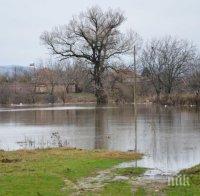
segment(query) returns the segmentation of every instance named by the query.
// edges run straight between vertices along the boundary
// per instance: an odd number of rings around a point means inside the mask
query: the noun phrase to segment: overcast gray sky
[[[45,30],[49,30],[55,26],[68,23],[71,18],[71,16],[76,14],[88,7],[95,5],[99,5],[103,8],[121,8],[125,13],[127,20],[124,27],[128,29],[131,28],[138,32],[142,36],[144,40],[154,37],[160,37],[164,35],[172,35],[191,40],[200,48],[200,0],[0,0],[0,65],[27,65],[35,61],[39,58],[44,58],[47,54],[47,50],[41,44],[39,38],[40,34]]]

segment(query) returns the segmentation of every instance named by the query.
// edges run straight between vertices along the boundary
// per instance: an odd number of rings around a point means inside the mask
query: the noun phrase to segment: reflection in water
[[[137,106],[135,103],[134,108],[134,124],[135,130],[134,128],[135,136],[135,146],[134,151],[137,152],[138,151],[137,146],[137,131],[138,133],[137,126]]]
[[[105,130],[104,126],[105,127],[107,122],[104,121],[106,121],[105,112],[102,108],[98,107],[95,110],[95,147],[93,148],[98,149],[103,149],[104,147],[104,138]]]
[[[200,163],[200,111],[192,108],[167,108],[149,105],[151,106],[140,105],[137,109],[137,116],[134,115],[134,107],[130,105],[122,107],[95,107],[91,106],[80,106],[56,107],[39,109],[35,108],[29,108],[18,110],[0,110],[0,148],[7,150],[19,149],[23,147],[30,148],[57,146],[52,140],[52,133],[58,132],[62,143],[66,146],[89,149],[103,149],[127,151],[136,149],[146,155],[144,159],[137,163],[141,166],[160,169],[164,171],[176,171]]]

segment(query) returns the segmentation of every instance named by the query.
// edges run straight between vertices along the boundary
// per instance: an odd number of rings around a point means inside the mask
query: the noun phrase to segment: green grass
[[[49,149],[47,150],[24,151],[6,152],[0,151],[0,195],[13,196],[18,195],[23,196],[28,195],[32,196],[33,195],[51,196],[60,195],[68,195],[71,191],[67,189],[63,190],[62,189],[65,185],[64,180],[67,179],[71,181],[71,182],[75,182],[81,178],[89,176],[94,175],[97,171],[106,169],[124,161],[130,160],[137,159],[141,158],[141,155],[132,153],[111,152],[97,151],[89,151],[69,149]]]
[[[185,186],[169,186],[165,189],[165,193],[170,196],[199,196],[200,194],[200,165],[199,165],[192,168],[181,171],[180,174],[181,175],[183,176],[184,174],[189,180],[189,185]]]
[[[121,181],[115,181],[117,182],[112,182],[104,186],[103,190],[100,193],[100,195],[105,196],[132,196],[133,194],[131,189],[131,185],[127,182]]]
[[[134,194],[134,196],[146,196],[147,194],[146,190],[142,187],[139,187]],[[153,196],[153,194],[151,195]]]

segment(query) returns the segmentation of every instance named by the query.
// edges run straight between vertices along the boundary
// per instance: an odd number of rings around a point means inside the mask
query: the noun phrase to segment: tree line
[[[32,73],[30,80],[41,80],[47,81],[51,88],[50,94],[53,98],[54,92],[54,87],[59,84],[65,85],[65,93],[61,96],[64,103],[67,94],[69,85],[73,83],[80,87],[78,83],[83,80],[85,91],[94,93],[98,104],[104,104],[108,102],[108,98],[112,93],[117,92],[118,97],[124,97],[121,95],[126,93],[122,92],[125,88],[113,85],[120,82],[119,74],[122,69],[128,69],[133,72],[132,60],[133,54],[133,49],[135,46],[137,53],[137,73],[132,74],[143,76],[137,84],[139,95],[156,94],[156,99],[159,101],[162,95],[170,96],[173,92],[180,93],[185,90],[188,93],[192,93],[198,96],[200,89],[200,61],[199,52],[197,48],[194,44],[187,40],[169,36],[153,39],[144,43],[141,37],[134,31],[123,32],[121,28],[126,19],[122,11],[113,9],[103,10],[99,7],[92,7],[74,17],[65,25],[55,27],[50,31],[45,31],[40,38],[42,42],[46,47],[54,59],[50,62],[46,63],[46,72],[39,78],[41,69],[37,69],[38,78]],[[132,84],[129,81],[128,96],[133,96],[131,89]]]

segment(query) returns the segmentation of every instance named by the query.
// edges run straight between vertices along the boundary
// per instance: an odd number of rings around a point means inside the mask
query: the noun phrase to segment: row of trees
[[[0,103],[28,103],[45,102],[49,102],[54,103],[58,98],[64,102],[65,102],[69,92],[70,86],[74,87],[76,92],[87,91],[89,81],[88,73],[78,61],[77,62],[63,61],[64,62],[48,60],[45,62],[40,61],[36,64],[32,64],[31,67],[27,67],[23,69],[16,67],[13,68],[13,73],[11,73],[0,75]],[[40,92],[41,88],[45,89],[45,92]],[[44,97],[40,100],[39,102],[38,97]]]
[[[119,70],[128,69],[138,76],[140,73],[142,76],[139,83],[139,92],[141,95],[146,94],[142,90],[146,92],[153,90],[159,99],[161,94],[170,94],[175,90],[178,92],[181,88],[183,83],[187,86],[187,90],[199,94],[200,86],[200,59],[197,48],[191,42],[169,36],[158,39],[154,39],[143,44],[142,40],[138,34],[132,31],[125,33],[122,32],[121,27],[126,19],[120,10],[114,10],[110,9],[105,11],[98,7],[94,7],[83,12],[76,16],[66,25],[56,27],[51,31],[45,31],[41,36],[41,40],[51,53],[53,60],[42,63],[38,63],[34,68],[19,75],[17,80],[16,74],[10,79],[10,82],[19,80],[23,82],[33,83],[35,86],[32,93],[35,95],[37,85],[41,83],[50,86],[50,96],[54,97],[54,91],[56,86],[60,85],[64,86],[64,90],[60,96],[64,103],[69,90],[70,84],[76,84],[77,87],[95,94],[98,104],[107,103],[109,94],[117,94],[119,99],[124,94],[131,97],[128,101],[132,100],[133,93],[131,91],[133,84],[129,82],[130,88],[125,88],[122,84],[121,77],[119,77]],[[134,73],[132,60],[133,54],[133,48],[136,48],[137,62],[138,73]],[[8,78],[4,76],[0,78],[0,83],[4,83],[1,80]],[[124,89],[129,92],[123,93]]]
[[[35,73],[35,77],[34,81],[35,85],[40,84],[45,84],[50,87],[50,89],[49,94],[53,97],[55,93],[55,87],[58,86],[62,86],[64,89],[64,91],[60,91],[60,95],[59,95],[63,102],[65,102],[67,94],[69,93],[69,89],[70,85],[74,85],[76,89],[76,92],[84,90],[87,88],[88,79],[88,72],[81,63],[81,62],[77,61],[73,62],[69,61],[61,61],[63,62],[50,60],[45,63],[40,63],[40,64]]]
[[[134,32],[124,33],[119,29],[125,21],[124,13],[119,10],[112,10],[104,11],[98,7],[94,7],[73,18],[67,25],[56,27],[50,32],[45,32],[40,36],[43,43],[55,57],[62,61],[68,59],[78,59],[86,64],[90,74],[90,76],[94,82],[94,89],[97,100],[97,103],[107,103],[107,95],[104,88],[103,79],[106,73],[110,69],[117,70],[123,58],[122,56],[126,56],[125,60],[133,54],[133,47],[135,46],[137,50],[138,62],[141,71],[143,69],[143,75],[148,78],[156,93],[158,98],[161,93],[170,94],[178,82],[185,77],[189,73],[193,75],[192,79],[194,80],[192,86],[198,89],[199,87],[197,83],[199,79],[199,70],[193,71],[195,69],[199,66],[199,59],[196,48],[188,41],[175,38],[169,36],[161,39],[155,39],[145,44],[145,47],[142,46],[140,37]]]
[[[166,94],[170,94],[175,86],[182,80],[182,82],[192,74],[193,76],[194,71],[199,65],[199,59],[196,49],[192,44],[185,40],[182,40],[170,37],[164,37],[166,38],[154,40],[148,43],[143,50],[141,56],[141,64],[143,67],[143,75],[146,75],[150,80],[154,88],[158,98],[163,91]],[[197,82],[195,78],[192,85]]]

